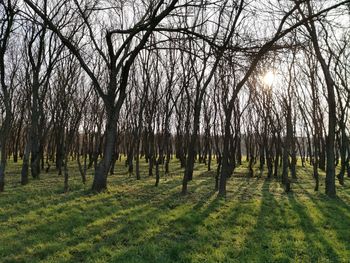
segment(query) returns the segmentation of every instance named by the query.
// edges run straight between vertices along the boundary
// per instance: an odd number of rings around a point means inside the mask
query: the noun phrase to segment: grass
[[[319,194],[313,191],[313,181],[311,177],[311,168],[298,167],[298,180],[292,184],[293,193],[285,194],[278,180],[266,180],[264,173],[252,178],[246,178],[246,163],[238,168],[228,183],[226,199],[218,198],[214,188],[214,172],[207,172],[205,165],[196,165],[194,179],[189,186],[189,194],[185,196],[180,195],[182,174],[179,164],[174,161],[171,166],[172,174],[162,178],[159,187],[154,187],[155,178],[142,175],[142,180],[138,181],[127,175],[127,171],[122,162],[118,162],[116,169],[117,173],[108,179],[109,190],[97,195],[90,192],[92,178],[90,174],[86,186],[82,185],[77,169],[72,162],[70,169],[70,191],[63,194],[63,177],[57,176],[54,171],[42,175],[40,180],[32,180],[28,186],[19,186],[20,164],[10,163],[8,167],[6,191],[0,194],[0,262],[257,262],[350,262],[350,182],[347,177],[344,187],[337,186],[338,194],[337,199],[330,199],[324,195],[323,177]],[[147,170],[143,162],[142,170],[145,174]]]

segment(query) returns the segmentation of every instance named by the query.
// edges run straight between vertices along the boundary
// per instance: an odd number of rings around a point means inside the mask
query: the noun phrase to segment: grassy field
[[[182,174],[178,162],[171,165],[172,174],[162,178],[158,188],[154,187],[154,179],[143,175],[142,180],[136,181],[133,176],[129,177],[121,162],[117,164],[117,174],[109,177],[109,188],[107,192],[95,195],[90,192],[91,175],[86,186],[82,184],[75,166],[71,167],[70,189],[69,193],[63,193],[63,178],[52,173],[42,175],[40,180],[32,181],[25,187],[19,185],[20,164],[9,164],[5,192],[0,194],[0,262],[257,262],[350,262],[350,180],[346,179],[346,187],[337,187],[339,197],[333,200],[325,197],[323,179],[320,193],[314,193],[310,168],[298,167],[298,180],[292,184],[293,193],[284,194],[279,181],[267,179],[257,171],[257,177],[247,179],[245,164],[237,169],[233,177],[229,180],[227,198],[217,198],[217,193],[213,190],[215,173],[207,172],[203,165],[197,165],[193,181],[189,185],[190,193],[186,196],[180,195]]]

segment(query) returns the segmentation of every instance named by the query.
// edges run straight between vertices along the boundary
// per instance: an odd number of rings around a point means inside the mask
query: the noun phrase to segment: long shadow
[[[26,237],[18,244],[27,248],[35,247],[40,242],[44,243],[51,241],[52,236],[57,236],[60,232],[67,233],[68,237],[62,241],[61,249],[54,248],[58,251],[67,249],[65,243],[71,247],[78,244],[83,240],[88,241],[96,235],[96,231],[88,229],[82,236],[78,231],[72,239],[71,234],[85,226],[92,225],[96,222],[106,219],[104,223],[98,228],[100,230],[106,227],[106,231],[111,227],[110,222],[113,221],[111,225],[115,225],[114,221],[119,219],[122,223],[121,227],[116,235],[116,240],[118,240],[118,233],[127,233],[132,229],[128,223],[132,217],[132,222],[139,224],[142,218],[150,218],[157,219],[157,209],[161,209],[167,211],[170,209],[175,209],[182,203],[176,203],[169,206],[165,205],[181,198],[176,188],[178,187],[180,182],[173,180],[161,185],[157,188],[153,186],[137,185],[137,190],[132,188],[132,192],[126,195],[122,192],[118,193],[119,197],[124,194],[123,199],[132,199],[123,207],[118,207],[117,210],[109,208],[114,205],[115,197],[113,193],[111,193],[105,197],[98,196],[98,199],[87,204],[82,211],[79,211],[80,204],[73,201],[73,204],[62,205],[55,207],[50,207],[49,217],[42,223],[32,226],[28,224],[28,228],[20,234]],[[44,246],[43,248],[38,250],[34,256],[43,259],[54,252]],[[65,210],[66,214],[60,217],[55,217],[60,212],[57,210],[65,207],[69,207],[69,212]],[[193,190],[211,182],[202,180],[197,184],[193,186]],[[102,209],[98,215],[88,212],[100,208],[96,206],[108,207],[107,210]],[[141,232],[148,228],[147,225],[136,228],[137,232]],[[140,192],[146,192],[145,198],[137,198]],[[55,220],[59,218],[59,227],[54,227]],[[36,233],[41,238],[27,238]],[[14,252],[20,248],[15,246],[10,250]],[[142,206],[151,201],[150,207]],[[167,192],[167,198],[158,198],[165,196]],[[83,219],[79,213],[84,213]],[[135,207],[135,209],[130,209],[130,207]],[[122,217],[117,215],[122,213]],[[109,234],[114,232],[109,230]],[[130,210],[125,213],[124,210]],[[96,246],[101,248],[101,245]],[[101,242],[96,241],[97,244]],[[175,192],[172,194],[168,193]]]
[[[262,262],[293,262],[298,261],[317,262],[326,257],[332,262],[340,262],[339,256],[335,250],[333,244],[327,240],[327,238],[320,233],[318,228],[314,225],[310,216],[310,211],[298,201],[293,193],[278,195],[270,192],[270,181],[265,179],[262,189],[262,195],[260,211],[254,230],[249,235],[249,239],[247,239],[244,248],[239,255],[241,261]],[[271,242],[278,239],[281,243]]]
[[[309,199],[317,206],[319,211],[325,215],[323,216],[330,217],[335,213],[339,215],[344,219],[345,218],[349,223],[350,221],[350,215],[343,212],[346,211],[350,211],[349,208],[349,204],[339,197],[338,196],[333,199],[328,198],[325,194],[320,194],[317,196],[313,195],[300,183],[298,183],[298,186]],[[329,213],[327,212],[330,211]]]
[[[15,190],[2,200],[7,202],[6,203],[0,202],[0,206],[6,210],[6,214],[0,215],[0,221],[5,223],[9,219],[18,216],[26,217],[26,214],[31,213],[37,210],[41,210],[53,206],[62,205],[62,203],[70,202],[85,196],[89,196],[91,191],[82,189],[71,191],[68,194],[62,193],[62,189],[57,188],[53,191],[48,189],[32,189],[28,188],[23,188],[19,191],[15,192]],[[49,194],[50,199],[47,198]],[[37,187],[35,186],[29,186],[32,187]]]
[[[170,208],[170,211],[179,207],[176,205],[172,205],[168,206],[168,204],[173,202],[174,200],[179,199],[183,201],[183,205],[190,205],[189,209],[186,212],[175,217],[175,219],[165,224],[169,224],[165,229],[163,228],[159,231],[160,233],[152,236],[145,240],[142,240],[142,244],[137,244],[138,249],[145,250],[144,245],[146,246],[155,241],[160,242],[159,239],[164,239],[164,242],[169,242],[169,238],[168,234],[172,235],[175,225],[178,228],[187,230],[184,234],[177,233],[174,238],[178,238],[187,240],[187,236],[190,240],[195,234],[196,230],[208,216],[211,212],[216,211],[221,199],[212,198],[216,196],[214,191],[207,191],[202,193],[199,201],[193,206],[191,204],[192,198],[188,196],[184,198],[176,192],[173,196],[169,196],[158,208],[162,210]],[[137,255],[135,251],[135,245],[125,251],[122,255],[117,256],[118,261]],[[191,186],[191,191],[196,193],[204,187],[208,190],[210,181],[201,180],[199,184]],[[176,252],[177,245],[172,243],[168,247],[169,253],[176,257]],[[117,236],[124,232],[130,230],[130,226],[126,226],[117,233],[115,235]],[[152,212],[148,214],[155,219],[159,219],[158,214],[152,214]],[[148,217],[149,215],[143,213],[140,217]]]
[[[121,192],[119,193],[110,193],[105,197],[101,197],[100,195],[92,196],[92,200],[89,199],[81,211],[81,203],[76,201],[75,199],[83,198],[81,201],[85,201],[82,196],[77,196],[62,203],[49,206],[49,211],[45,213],[45,220],[40,220],[38,215],[34,216],[30,221],[26,221],[26,215],[22,213],[18,215],[20,218],[18,224],[24,224],[24,229],[20,228],[20,232],[16,231],[5,238],[2,242],[7,243],[6,238],[10,244],[12,240],[20,240],[17,246],[23,246],[27,248],[33,247],[40,242],[51,241],[52,237],[63,231],[69,235],[69,233],[82,226],[92,224],[102,218],[109,217],[119,211],[127,210],[128,209],[146,204],[144,200],[132,197],[138,193],[128,193]],[[171,192],[177,185],[169,181],[169,184],[165,184],[158,188],[153,187],[154,191],[150,192],[149,200],[151,200],[164,192]],[[111,209],[111,206],[115,206],[116,197],[127,199],[129,198],[133,201],[125,203],[127,204],[123,207],[118,207],[117,212],[115,209]],[[21,249],[15,245],[14,245],[9,249],[15,253]],[[102,209],[96,218],[95,212],[101,207],[105,207],[109,209],[106,210]],[[138,213],[140,212],[131,210],[129,213],[125,213],[125,217],[129,217],[131,212]],[[71,243],[77,243],[81,241],[79,237],[77,237],[76,242],[72,241],[75,239],[68,241]],[[36,217],[37,221],[30,224]],[[35,212],[31,207],[31,213]],[[62,215],[59,215],[63,212],[66,212]],[[37,237],[32,239],[31,236]],[[139,188],[144,186],[140,185]],[[39,256],[41,255],[39,250]],[[38,209],[41,210],[40,206]]]
[[[332,262],[341,262],[338,255],[332,246],[332,245],[320,231],[320,230],[315,227],[309,215],[309,212],[305,206],[295,198],[293,194],[288,195],[289,202],[293,210],[298,214],[299,218],[299,223],[304,233],[307,240],[306,242],[314,249],[312,250],[319,251],[320,245],[324,251],[325,249],[326,254],[329,258],[328,259]],[[321,259],[317,255],[311,255],[313,261],[318,261]]]
[[[61,253],[71,255],[66,259],[72,262],[83,262],[101,259],[111,262],[172,262],[177,261],[190,262],[194,253],[200,253],[207,248],[208,243],[213,245],[212,249],[221,248],[224,231],[230,231],[230,225],[235,224],[236,218],[247,213],[245,204],[254,197],[258,185],[262,182],[260,209],[256,223],[251,230],[247,231],[244,248],[238,253],[227,253],[226,262],[238,256],[239,261],[247,260],[251,261],[267,262],[271,261],[273,251],[270,242],[276,224],[289,216],[283,212],[273,193],[269,191],[271,181],[253,178],[249,179],[235,179],[228,184],[228,195],[226,200],[216,198],[216,194],[213,190],[213,179],[205,172],[195,176],[189,187],[189,195],[184,197],[180,194],[181,182],[178,177],[162,182],[158,188],[153,186],[153,178],[143,178],[139,181],[120,174],[110,178],[110,183],[121,187],[117,189],[113,188],[106,194],[88,197],[81,196],[79,191],[67,197],[73,199],[61,200],[62,204],[55,203],[61,201],[56,199],[49,207],[49,211],[45,214],[46,218],[41,223],[39,216],[31,218],[32,222],[25,222],[27,226],[24,231],[8,238],[0,238],[5,242],[11,243],[13,238],[23,239],[13,245],[11,250],[13,255],[5,255],[2,260],[14,261],[14,254],[18,260],[40,260],[49,261],[59,257]],[[306,221],[308,215],[305,207],[298,203],[294,196],[287,196],[294,211],[298,213],[300,221]],[[302,228],[304,233],[307,227],[311,227],[310,232],[305,234],[313,249],[317,249],[316,243],[313,239],[312,232],[318,229],[309,222],[304,222]],[[327,239],[327,244],[323,246],[330,256],[337,255],[331,248]],[[36,250],[28,256],[22,248]],[[211,219],[212,215],[219,215],[222,220]],[[280,260],[292,261],[287,255]],[[61,238],[55,243],[50,245],[56,238]],[[209,238],[204,230],[211,233]],[[80,201],[85,202],[82,208]],[[40,209],[39,204],[34,210]]]
[[[258,262],[270,262],[274,261],[273,256],[274,256],[275,244],[270,244],[276,231],[281,231],[280,226],[289,227],[283,222],[283,218],[285,215],[284,210],[280,209],[279,204],[270,191],[270,185],[273,180],[265,179],[259,179],[264,180],[261,189],[261,200],[260,209],[256,223],[253,229],[248,233],[248,237],[245,241],[243,248],[238,254],[238,258],[243,261]],[[281,262],[290,261],[289,255],[286,253],[279,255],[277,261]],[[287,233],[288,229],[286,229],[287,238],[290,233]]]
[[[17,207],[13,214],[9,210],[5,205],[13,206],[13,203],[20,204],[24,203],[25,207],[19,207],[21,208],[20,212],[24,215],[23,213],[35,211],[38,208],[42,208],[54,205],[60,204],[71,201],[77,198],[86,197],[92,196],[89,189],[76,189],[71,191],[67,194],[63,194],[61,187],[55,187],[54,190],[45,188],[49,179],[45,176],[42,180],[38,181],[35,185],[28,185],[23,187],[19,189],[12,190],[8,193],[7,191],[6,201],[8,202],[1,207],[5,207],[7,211],[6,216],[10,217],[14,215],[19,212]],[[134,181],[129,178],[118,177],[114,179],[111,183],[120,185],[124,183],[129,184]],[[54,178],[49,178],[54,181],[52,182],[56,184],[58,179],[63,179],[54,174]],[[33,201],[33,198],[39,202],[32,204],[26,205],[25,201]],[[46,200],[45,197],[50,193],[50,197],[54,197],[54,200]],[[174,183],[173,181],[169,181],[170,183]],[[139,181],[143,183],[146,181]],[[40,184],[41,182],[43,185],[42,187]],[[42,182],[46,182],[45,185]],[[150,182],[150,188],[152,185]],[[142,185],[142,187],[148,187]],[[164,190],[168,190],[167,188]]]
[[[160,223],[163,227],[154,235],[142,240],[134,245],[129,247],[120,254],[112,257],[111,261],[116,262],[126,262],[131,258],[137,258],[138,255],[143,258],[148,262],[153,262],[159,256],[158,253],[160,253],[163,260],[168,261],[191,261],[187,257],[188,253],[193,249],[193,242],[196,238],[196,234],[199,226],[204,222],[211,212],[217,210],[221,201],[217,198],[215,198],[200,212],[201,208],[207,202],[202,202],[198,204],[192,210],[190,207],[173,220],[166,222]],[[147,250],[151,246],[157,246],[164,249],[163,251],[157,251],[156,255],[148,254]],[[206,197],[210,199],[211,194]]]
[[[149,262],[154,262],[160,253],[162,256],[162,262],[174,262],[179,261],[184,262],[191,261],[190,255],[196,250],[200,250],[202,246],[207,245],[202,243],[201,238],[205,238],[200,234],[200,229],[209,227],[204,223],[212,213],[219,214],[225,218],[224,222],[214,228],[216,238],[219,242],[221,238],[221,233],[227,230],[227,225],[234,222],[235,217],[237,217],[239,213],[244,213],[244,209],[235,208],[234,210],[230,209],[226,209],[222,210],[222,205],[226,206],[227,203],[222,199],[216,197],[216,193],[212,190],[201,195],[201,199],[194,205],[171,221],[166,223],[167,227],[161,229],[158,234],[152,236],[146,239],[142,240],[142,243],[138,243],[130,247],[122,253],[113,257],[113,261],[121,262],[130,260],[139,256]],[[154,246],[161,248],[160,244],[166,244],[165,249],[155,254],[150,255],[144,253],[151,247]],[[232,195],[233,196],[239,195],[243,188],[244,182],[237,186],[237,188]],[[172,196],[169,200],[173,200]]]
[[[233,192],[232,193],[230,189],[228,189],[227,193],[227,197],[228,199],[232,198],[241,201],[247,201],[251,200],[257,196],[257,192],[258,190],[257,186],[261,183],[261,179],[257,178],[237,177],[233,180],[235,184],[237,181],[241,181],[239,185],[233,185],[238,188],[237,191]],[[228,188],[233,184],[229,183]]]
[[[187,229],[184,226],[198,225],[204,219],[206,214],[215,206],[216,202],[215,200],[209,204],[206,210],[199,215],[197,211],[208,202],[202,202],[193,207],[191,201],[182,196],[177,191],[163,200],[161,200],[159,204],[155,203],[145,211],[140,211],[128,219],[128,223],[116,231],[112,233],[106,238],[93,246],[92,251],[97,252],[101,247],[116,246],[122,246],[124,253],[114,257],[111,261],[118,262],[124,259],[137,257],[137,252],[140,250],[147,250],[146,248],[151,244],[161,244],[162,240],[166,243],[169,239],[178,237],[179,233],[176,232],[186,230],[190,234],[195,230],[188,228]],[[192,187],[194,188],[201,187],[201,185],[208,183],[203,181]],[[213,192],[210,194],[206,194],[206,198],[211,199]],[[169,206],[167,205],[175,200],[176,203]],[[159,229],[153,233],[151,229]],[[167,215],[172,213],[172,216]],[[170,245],[168,250],[171,250]],[[173,235],[175,231],[175,237]],[[145,237],[145,233],[148,233]]]
[[[6,210],[6,214],[0,215],[0,222],[5,222],[10,218],[16,217],[20,212],[22,217],[38,209],[42,209],[68,202],[73,201],[84,196],[88,196],[91,194],[89,186],[84,186],[85,189],[75,187],[67,194],[63,193],[63,187],[57,186],[57,182],[63,181],[63,177],[57,175],[57,174],[54,170],[47,174],[43,173],[41,180],[30,181],[29,185],[21,186],[16,182],[11,182],[8,186],[8,190],[5,192],[0,200],[0,206]],[[119,164],[114,175],[110,176],[108,180],[112,183],[122,184],[123,183],[128,184],[133,182],[135,178],[126,177],[126,168]],[[11,173],[19,172],[20,166],[16,164],[16,166],[12,168]],[[150,180],[150,187],[152,187],[154,178],[146,177],[142,180]],[[55,188],[51,190],[52,184],[55,184]],[[179,165],[178,170],[183,170]],[[46,198],[49,193],[50,199]],[[1,200],[7,201],[3,204]],[[167,181],[162,180],[161,184]]]
[[[349,244],[350,240],[349,236],[350,222],[350,214],[349,205],[340,198],[338,197],[331,199],[322,194],[322,195],[317,197],[311,194],[308,190],[304,188],[302,184],[299,184],[298,186],[314,205],[317,209],[317,210],[323,217],[321,224],[323,228],[328,229],[334,231],[340,243],[346,245],[348,250],[350,249]]]

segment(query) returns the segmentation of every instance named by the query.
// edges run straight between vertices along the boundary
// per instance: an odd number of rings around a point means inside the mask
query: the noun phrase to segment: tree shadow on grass
[[[274,195],[270,190],[272,179],[256,179],[262,181],[260,207],[256,222],[252,227],[247,234],[247,237],[241,249],[236,256],[237,262],[290,262],[291,260],[290,256],[286,253],[281,253],[284,249],[282,244],[277,240],[288,240],[290,236],[289,230],[290,226],[285,221],[286,212],[276,199]]]
[[[171,192],[176,188],[178,183],[169,181],[169,183],[165,184],[158,188],[152,187],[152,190],[143,188],[145,185],[139,185],[135,188],[142,188],[148,194],[147,199],[137,198],[137,191],[108,192],[97,195],[80,196],[75,194],[71,194],[71,198],[59,199],[49,203],[45,208],[33,206],[28,209],[23,209],[13,216],[12,221],[20,228],[1,238],[1,242],[7,245],[7,254],[12,253],[12,256],[17,254],[17,258],[25,258],[26,253],[23,248],[30,250],[36,249],[32,256],[40,258],[44,258],[50,254],[63,249],[67,249],[66,244],[73,245],[96,234],[104,228],[104,218],[108,225],[108,219],[115,220],[114,215],[120,213],[122,218],[130,217],[133,213],[138,214],[146,206],[148,201],[155,199],[167,192]],[[49,242],[56,241],[62,237],[60,246],[54,244],[50,249]],[[97,230],[94,230],[94,222],[103,222],[99,225],[95,225]],[[91,224],[90,229],[83,229]],[[159,197],[159,202],[164,201]],[[6,259],[4,254],[4,261]]]
[[[324,235],[330,235],[324,238],[333,238],[328,242],[333,244],[333,246],[337,247],[337,251],[347,251],[345,256],[350,257],[350,214],[349,205],[343,200],[339,197],[333,198],[334,199],[329,198],[324,194],[314,195],[304,188],[303,184],[299,184],[300,189],[303,191],[304,195],[306,195],[313,205],[312,207],[317,215],[318,215],[317,220],[318,228],[324,232]],[[334,234],[337,237],[333,237],[333,232]],[[338,242],[338,245],[334,244]]]
[[[240,250],[235,256],[232,252],[231,258],[237,259],[237,262],[293,262],[297,261],[316,262],[326,258],[333,262],[340,262],[339,256],[336,252],[332,244],[319,230],[313,223],[308,210],[298,201],[293,193],[285,194],[280,194],[271,192],[271,184],[274,180],[265,179],[261,188],[262,193],[260,209],[255,225],[247,234],[248,237]]]
[[[201,257],[200,253],[214,253],[214,250],[220,248],[222,241],[222,234],[228,230],[228,226],[234,222],[239,213],[244,213],[244,209],[239,206],[228,205],[224,199],[216,197],[216,192],[210,191],[201,193],[201,198],[193,206],[192,204],[185,210],[176,215],[172,220],[160,223],[163,227],[154,235],[146,238],[131,246],[113,256],[111,261],[116,262],[154,262],[193,262],[194,258]],[[239,196],[245,182],[241,182],[232,196]],[[185,207],[188,204],[188,199],[183,199]],[[212,224],[214,220],[218,220],[218,225]],[[214,216],[211,221],[211,216]]]
[[[300,183],[298,183],[298,187],[300,188],[304,195],[305,195],[318,207],[320,212],[324,214],[327,217],[331,217],[335,215],[339,215],[348,222],[350,222],[350,216],[349,204],[342,199],[341,197],[337,196],[334,198],[330,198],[326,196],[326,195],[322,193],[318,193],[314,192],[316,194],[313,194]]]
[[[193,248],[196,241],[196,233],[199,226],[201,226],[210,213],[219,207],[220,200],[218,198],[214,198],[202,211],[201,209],[206,202],[201,202],[195,205],[193,208],[189,207],[180,211],[171,219],[167,221],[159,222],[160,228],[154,235],[148,236],[131,246],[126,247],[122,252],[115,255],[111,258],[111,262],[125,262],[134,261],[138,259],[143,259],[139,262],[191,262],[189,254]],[[214,193],[211,194],[206,197],[210,199]]]
[[[171,249],[171,245],[177,239],[182,236],[186,236],[186,231],[189,235],[192,231],[190,226],[199,224],[206,212],[204,212],[201,216],[196,212],[208,204],[205,200],[211,199],[215,192],[207,193],[201,201],[193,206],[193,200],[189,199],[176,192],[157,203],[159,204],[154,204],[146,210],[135,211],[127,220],[120,229],[111,232],[100,241],[91,247],[92,257],[97,259],[101,251],[107,249],[113,251],[107,261],[117,262],[139,260],[149,262],[156,259],[159,254],[164,242],[168,244],[169,253],[175,256]],[[200,187],[207,182],[203,181],[192,187],[194,188]],[[86,255],[79,254],[75,253],[75,256],[86,258]],[[212,204],[209,204],[207,208],[209,211]]]
[[[214,180],[204,170],[200,175],[196,175],[189,186],[189,194],[185,196],[180,195],[181,181],[178,177],[165,181],[157,187],[153,187],[153,178],[140,180],[126,179],[118,175],[111,179],[111,191],[99,195],[81,196],[81,192],[74,193],[67,200],[55,201],[49,205],[42,218],[38,214],[32,217],[29,222],[22,222],[25,226],[24,230],[11,236],[0,237],[0,242],[8,242],[6,254],[0,248],[0,255],[4,261],[55,261],[58,257],[61,261],[80,262],[96,261],[115,262],[196,262],[209,261],[242,262],[247,261],[252,262],[291,261],[295,255],[293,231],[300,226],[306,241],[311,253],[318,250],[329,259],[335,262],[339,261],[337,253],[333,251],[330,243],[312,223],[307,208],[300,203],[294,194],[280,197],[270,190],[272,181],[253,178],[233,178],[229,180],[227,195],[226,199],[217,198],[213,190]],[[288,220],[294,216],[298,224],[293,225]],[[321,259],[316,255],[310,255],[312,260]],[[33,213],[41,207],[34,206]],[[236,237],[244,241],[235,242]]]
[[[311,217],[310,216],[310,211],[301,202],[297,200],[293,194],[289,194],[288,199],[292,209],[296,212],[299,218],[299,224],[305,236],[305,240],[312,251],[315,251],[316,253],[309,255],[311,256],[311,260],[315,262],[326,258],[332,262],[341,262],[338,255],[333,247],[333,245],[325,235],[321,233],[320,229],[315,226]]]
[[[118,246],[124,247],[133,246],[132,240],[139,244],[145,234],[150,237],[157,233],[158,222],[164,218],[170,222],[160,225],[161,228],[168,227],[168,223],[173,221],[176,215],[167,219],[166,214],[177,209],[191,213],[193,203],[199,202],[197,198],[187,197],[182,197],[179,193],[180,182],[176,180],[170,180],[158,187],[151,185],[145,185],[135,181],[136,187],[115,192],[111,191],[97,195],[88,196],[86,201],[85,197],[64,200],[63,203],[50,205],[42,218],[32,208],[30,221],[18,223],[22,224],[20,231],[1,238],[4,243],[10,243],[2,260],[9,261],[20,261],[26,258],[42,259],[50,259],[55,254],[58,258],[60,253],[68,253],[73,261],[84,261],[94,256],[95,252]],[[197,182],[191,187],[194,193],[203,187],[207,188],[213,183],[208,180],[193,180]],[[203,206],[213,192],[202,196]],[[149,232],[151,228],[155,228],[155,233]],[[140,197],[141,191],[145,194]]]

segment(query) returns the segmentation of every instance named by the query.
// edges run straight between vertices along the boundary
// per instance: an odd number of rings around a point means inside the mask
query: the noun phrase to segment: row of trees
[[[299,157],[303,166],[307,162],[312,164],[316,191],[319,186],[318,169],[326,170],[326,195],[335,196],[336,165],[340,164],[339,183],[344,185],[344,175],[350,173],[349,117],[349,33],[350,1],[328,1],[324,3],[308,0],[280,1],[227,1],[182,0],[132,1],[63,1],[1,0],[0,5],[0,47],[1,113],[0,118],[1,136],[0,191],[4,191],[6,163],[11,156],[16,163],[19,156],[23,161],[20,183],[28,184],[29,170],[33,178],[38,178],[43,169],[49,170],[53,164],[58,172],[64,175],[64,188],[68,190],[68,162],[71,157],[76,161],[85,184],[87,169],[94,168],[93,191],[101,191],[107,187],[107,175],[114,172],[114,164],[123,153],[127,156],[125,166],[140,179],[140,158],[145,158],[149,166],[148,174],[152,176],[155,170],[156,186],[160,177],[160,165],[168,174],[170,158],[176,157],[184,168],[182,192],[187,193],[188,182],[192,180],[195,161],[205,163],[210,171],[213,159],[217,162],[215,186],[221,195],[226,194],[226,182],[244,155],[249,163],[250,176],[254,174],[253,165],[258,162],[261,170],[267,167],[268,177],[280,177],[286,191],[290,191],[291,177],[296,178],[296,162]]]

